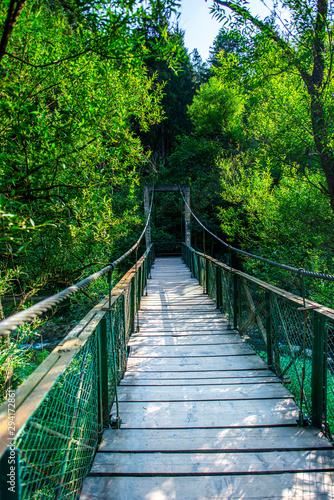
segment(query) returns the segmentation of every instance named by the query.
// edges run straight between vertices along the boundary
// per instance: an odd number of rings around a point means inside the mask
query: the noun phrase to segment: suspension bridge
[[[110,294],[87,314],[0,410],[1,499],[40,499],[195,500],[199,499],[334,498],[334,461],[332,435],[334,423],[333,362],[334,311],[264,282],[191,248],[190,215],[202,224],[190,209],[190,191],[183,185],[180,190],[185,205],[185,243],[178,246],[181,255],[155,256],[149,227],[154,189],[146,187],[144,194],[146,225],[137,243],[123,256],[85,280],[0,323],[0,333],[7,336],[20,325],[42,313],[93,281],[107,275]],[[136,251],[145,234],[147,249],[115,287],[111,287],[113,269],[132,252]],[[285,264],[272,263],[299,274],[330,281],[333,277],[296,269]],[[172,186],[155,188],[155,192],[180,189]],[[219,239],[229,252],[238,250]],[[13,492],[9,490],[8,477],[16,484]],[[15,424],[11,417],[13,404],[15,408]]]

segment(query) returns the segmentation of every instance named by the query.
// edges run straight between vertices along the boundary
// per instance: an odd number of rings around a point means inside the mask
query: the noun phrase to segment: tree
[[[228,138],[236,138],[239,131],[240,121],[243,111],[243,98],[233,86],[225,85],[223,81],[216,77],[212,77],[208,82],[202,85],[194,98],[192,105],[189,108],[189,114],[195,126],[197,133],[204,135],[215,136],[222,134]]]
[[[163,87],[163,98],[161,103],[164,113],[164,118],[159,125],[153,126],[148,133],[141,134],[142,139],[147,148],[153,155],[154,163],[164,165],[168,156],[174,148],[177,136],[186,133],[190,133],[192,125],[187,112],[187,108],[191,103],[195,93],[196,79],[194,70],[189,57],[187,50],[184,45],[184,33],[176,26],[168,29],[170,39],[174,41],[176,47],[178,47],[178,59],[171,68],[166,62],[153,56],[146,60],[150,75],[155,75],[157,80]]]
[[[238,30],[227,30],[226,28],[222,28],[217,35],[214,40],[212,47],[210,47],[210,56],[208,62],[211,66],[216,67],[220,65],[220,63],[218,59],[218,55],[224,54],[225,58],[229,54],[243,55],[245,49],[245,44],[246,40]]]
[[[195,48],[190,55],[191,59],[191,61],[195,74],[195,85],[197,90],[200,86],[200,85],[207,82],[210,76],[209,71],[209,69],[207,63],[203,62],[202,58],[199,53],[197,49]]]
[[[272,18],[266,21],[262,21],[255,17],[240,3],[219,0],[215,0],[213,10],[218,18],[222,19],[226,13],[219,7],[226,7],[234,13],[237,24],[249,24],[259,30],[266,41],[274,43],[284,55],[286,71],[293,68],[298,74],[301,81],[306,88],[309,99],[309,111],[315,148],[317,153],[319,166],[325,174],[326,182],[325,190],[330,200],[331,207],[334,212],[334,163],[332,133],[332,117],[328,110],[328,103],[331,103],[332,81],[332,59],[333,55],[331,18],[327,0],[320,0],[316,2],[304,3],[294,0],[287,2],[282,2],[282,6],[289,8],[291,15],[290,24],[284,23],[285,33],[281,33],[273,21],[277,21],[278,15],[274,10]]]
[[[134,2],[117,2],[116,12],[108,12],[108,23],[102,15],[91,20],[91,11],[81,14],[87,16],[86,24],[75,16],[65,15],[60,3],[27,2],[16,22],[7,43],[1,69],[0,136],[0,204],[2,225],[0,229],[1,255],[2,265],[0,271],[5,280],[9,270],[17,270],[16,291],[23,292],[23,300],[45,287],[57,288],[74,281],[93,266],[103,264],[122,252],[135,238],[142,220],[141,209],[138,199],[141,169],[146,160],[138,132],[148,132],[151,126],[161,120],[161,108],[162,86],[148,72],[144,64],[149,52],[139,44],[140,36],[130,37],[139,20],[151,12],[143,9],[134,10],[129,19],[125,6]],[[169,43],[167,36],[162,54],[156,49],[162,59],[167,57]]]

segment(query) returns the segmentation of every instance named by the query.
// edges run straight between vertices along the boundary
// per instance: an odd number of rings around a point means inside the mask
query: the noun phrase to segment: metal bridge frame
[[[184,197],[186,202],[185,205],[185,242],[187,246],[191,247],[191,238],[190,221],[191,217],[190,206],[190,187],[185,185],[176,186],[170,185],[166,185],[164,186],[160,185],[150,186],[144,186],[144,213],[147,219],[149,213],[150,205],[150,194],[154,189],[154,192],[162,191],[169,192],[182,191]],[[151,226],[149,222],[145,233],[146,247],[147,249],[151,243]]]

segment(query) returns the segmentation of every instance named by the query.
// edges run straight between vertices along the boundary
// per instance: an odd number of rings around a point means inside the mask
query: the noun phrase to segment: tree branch
[[[37,69],[38,68],[44,68],[55,65],[59,64],[66,61],[80,57],[85,54],[90,52],[94,50],[92,48],[88,48],[71,56],[69,56],[47,63],[38,65],[31,63],[30,62],[19,57],[14,55],[14,54],[7,52],[4,54],[27,65]]]
[[[289,43],[283,39],[280,35],[269,26],[262,21],[253,16],[247,9],[229,1],[218,0],[214,0],[214,3],[228,8],[244,19],[244,20],[249,21],[270,39],[277,43],[277,44],[284,52],[289,59],[294,65],[297,69],[306,86],[307,86],[309,90],[313,88],[312,78],[302,67],[299,61],[295,52]],[[327,1],[325,0],[318,0],[321,1]]]

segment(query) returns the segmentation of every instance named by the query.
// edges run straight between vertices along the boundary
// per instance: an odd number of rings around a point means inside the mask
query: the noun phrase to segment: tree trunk
[[[17,1],[15,0],[11,0],[7,11],[7,15],[3,30],[3,32],[0,43],[0,63],[5,53],[6,49],[13,30],[24,7],[28,0],[21,0]]]

